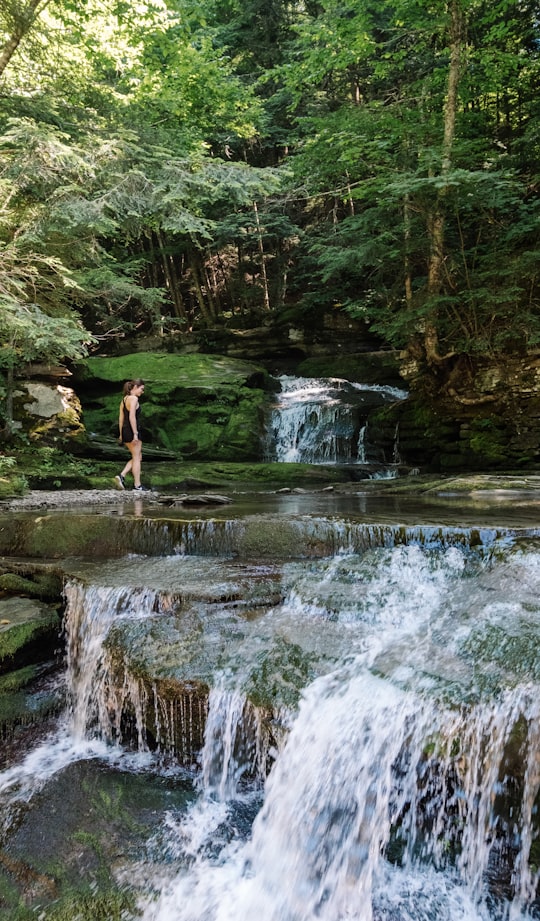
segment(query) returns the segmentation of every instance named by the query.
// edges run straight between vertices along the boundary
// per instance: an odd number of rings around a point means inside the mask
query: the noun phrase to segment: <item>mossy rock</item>
[[[124,380],[138,378],[145,380],[146,390],[141,400],[143,441],[166,449],[178,455],[196,458],[218,458],[226,460],[255,460],[260,456],[265,412],[270,386],[269,376],[262,367],[249,362],[218,356],[194,354],[139,353],[113,358],[95,357],[78,366],[76,378],[83,406],[85,423],[89,432],[98,437],[110,438],[117,435],[119,403]]]
[[[251,670],[246,688],[246,695],[255,706],[275,709],[276,713],[283,707],[296,710],[302,691],[317,675],[316,663],[319,657],[307,654],[300,646],[281,637],[277,637],[274,646],[259,656],[257,667]]]
[[[54,652],[58,639],[61,623],[59,612],[55,606],[45,604],[36,600],[15,597],[0,599],[0,674],[31,664],[48,660]]]
[[[181,763],[191,764],[203,746],[208,706],[208,695],[214,681],[216,668],[234,668],[236,646],[243,647],[244,629],[240,617],[235,624],[224,624],[211,636],[194,610],[183,610],[175,617],[162,617],[144,624],[120,623],[112,628],[106,640],[117,685],[121,687],[127,673],[130,677],[131,695],[138,686],[137,700],[125,699],[123,716],[124,736],[133,722],[135,711],[142,717],[147,744],[173,753]],[[242,688],[246,695],[244,729],[249,735],[252,716],[256,713],[266,727],[285,709],[296,709],[304,685],[318,673],[319,657],[280,637],[276,637],[273,644],[262,653],[258,654]],[[255,610],[250,610],[249,619],[256,617]]]
[[[114,556],[126,552],[126,526],[119,522],[106,516],[69,515],[60,513],[51,515],[43,514],[30,518],[26,516],[10,518],[9,526],[0,530],[0,552],[5,555],[26,557],[32,559],[60,559],[74,555],[102,557]]]
[[[224,460],[210,462],[187,461],[182,463],[172,463],[152,464],[151,469],[151,485],[156,488],[202,489],[210,487],[218,487],[225,491],[234,485],[249,486],[258,489],[273,489],[283,487],[304,487],[319,488],[333,484],[348,482],[353,478],[354,471],[350,465],[343,467],[292,463],[254,462],[236,463]]]
[[[59,575],[51,573],[47,573],[38,575],[34,578],[28,578],[17,572],[6,572],[0,575],[0,591],[16,595],[23,595],[31,597],[53,599],[59,599],[62,591],[62,581]]]
[[[62,695],[56,690],[35,690],[35,682],[41,675],[50,671],[50,664],[41,666],[37,664],[29,665],[15,671],[0,676],[0,737],[4,742],[12,738],[19,727],[32,725],[40,722],[48,716],[58,711],[62,703]]]

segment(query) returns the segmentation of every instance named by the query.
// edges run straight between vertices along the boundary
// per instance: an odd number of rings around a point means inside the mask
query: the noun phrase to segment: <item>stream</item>
[[[538,917],[540,749],[540,531],[537,508],[525,495],[494,494],[470,500],[451,495],[434,500],[320,492],[313,494],[237,494],[230,506],[197,512],[126,502],[121,509],[82,510],[88,525],[107,516],[122,542],[113,559],[87,552],[62,559],[65,582],[65,666],[55,680],[64,703],[58,715],[13,755],[0,774],[1,827],[0,918],[52,920],[75,891],[75,904],[111,904],[102,917],[159,921],[503,921]],[[9,862],[29,869],[23,897],[17,892]],[[50,516],[55,528],[75,517],[62,509]],[[25,515],[13,516],[12,528],[24,527]]]

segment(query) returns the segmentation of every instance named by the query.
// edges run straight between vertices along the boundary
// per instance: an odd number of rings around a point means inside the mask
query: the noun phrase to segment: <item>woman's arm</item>
[[[138,440],[139,434],[137,428],[137,424],[136,411],[138,407],[139,402],[136,396],[132,395],[127,397],[128,402],[129,414],[129,418],[133,434],[134,440]]]
[[[120,404],[119,411],[119,418],[118,422],[119,428],[119,439],[123,438],[122,437],[122,430],[124,418],[124,401],[122,400]]]

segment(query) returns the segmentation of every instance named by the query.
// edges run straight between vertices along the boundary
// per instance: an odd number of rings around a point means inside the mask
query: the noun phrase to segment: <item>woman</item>
[[[144,393],[145,385],[141,379],[125,382],[123,389],[123,398],[120,405],[119,416],[119,441],[127,447],[131,456],[121,472],[115,479],[120,489],[125,489],[125,476],[131,472],[134,482],[134,491],[143,491],[141,481],[142,444],[139,431],[140,417],[139,397]]]

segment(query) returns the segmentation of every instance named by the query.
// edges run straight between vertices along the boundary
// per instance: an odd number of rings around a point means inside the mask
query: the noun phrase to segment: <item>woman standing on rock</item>
[[[140,413],[139,398],[144,392],[145,384],[140,378],[125,383],[123,389],[123,398],[120,404],[119,417],[119,441],[127,447],[132,456],[119,475],[115,477],[116,482],[120,489],[125,489],[125,477],[130,471],[134,481],[134,491],[143,491],[141,480],[142,445],[139,428],[140,420]]]

